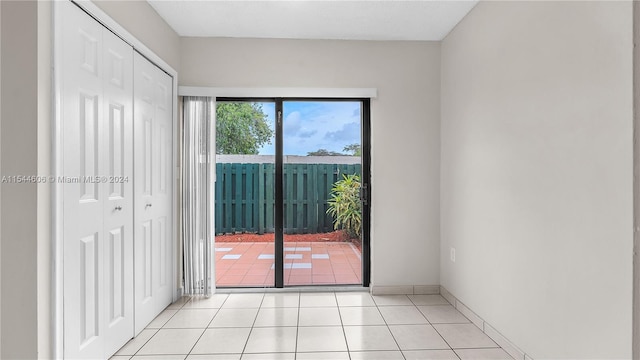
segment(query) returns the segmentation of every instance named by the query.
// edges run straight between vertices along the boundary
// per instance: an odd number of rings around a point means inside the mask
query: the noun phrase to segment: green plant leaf
[[[360,177],[356,174],[351,175],[343,175],[342,179],[334,183],[331,192],[331,197],[328,201],[329,206],[326,213],[334,217],[334,229],[344,229],[347,234],[350,238],[360,238],[362,221],[361,216],[360,189]]]

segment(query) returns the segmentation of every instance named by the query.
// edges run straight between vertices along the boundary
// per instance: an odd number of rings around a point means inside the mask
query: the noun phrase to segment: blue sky
[[[283,115],[284,155],[305,155],[309,152],[321,149],[326,149],[330,151],[343,152],[344,146],[355,143],[360,143],[360,102],[318,102],[284,101],[283,106]],[[268,121],[271,127],[274,128],[275,108],[275,103],[263,103],[263,110],[268,116]],[[275,138],[270,144],[266,144],[260,149],[259,154],[264,155],[275,155]]]

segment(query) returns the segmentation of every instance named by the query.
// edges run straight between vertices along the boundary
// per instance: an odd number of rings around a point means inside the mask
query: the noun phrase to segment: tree
[[[264,112],[261,104],[245,102],[224,102],[217,104],[216,113],[216,154],[258,154],[259,149],[265,144],[270,144],[274,134],[267,121],[267,116]]]
[[[308,151],[307,156],[343,156],[344,154],[324,149],[320,149],[315,151],[309,152]]]
[[[353,143],[353,144],[346,145],[343,149],[343,151],[348,152],[350,152],[352,156],[361,156],[361,145],[357,143]]]

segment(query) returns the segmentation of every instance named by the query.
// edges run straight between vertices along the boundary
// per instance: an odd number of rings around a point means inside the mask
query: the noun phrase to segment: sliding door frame
[[[362,282],[364,287],[369,287],[371,275],[371,244],[370,240],[371,230],[371,118],[370,99],[362,99],[361,124],[361,185],[362,183],[361,191],[362,213]]]
[[[370,225],[371,205],[371,139],[370,98],[354,97],[223,97],[217,96],[215,102],[270,102],[275,104],[275,199],[274,224],[275,230],[274,257],[275,277],[274,288],[284,288],[284,208],[283,185],[283,104],[288,101],[327,102],[359,102],[361,106],[361,194],[362,216],[362,259],[361,263],[362,279],[361,285],[369,288],[371,269]]]
[[[283,191],[284,183],[283,144],[283,98],[275,98],[276,123],[275,132],[276,150],[275,161],[276,165],[275,170],[275,207],[274,211],[275,231],[274,255],[275,261],[275,288],[284,288],[284,195]]]

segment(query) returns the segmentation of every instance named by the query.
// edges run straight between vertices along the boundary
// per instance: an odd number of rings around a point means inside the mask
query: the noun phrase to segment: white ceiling
[[[442,40],[475,5],[478,0],[470,1],[444,0],[437,1],[415,0],[411,1],[389,0],[329,1],[305,1],[301,0],[283,1],[249,1],[237,0],[233,1],[205,0],[147,0],[175,31],[181,36],[313,39],[376,40]]]

